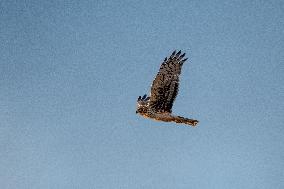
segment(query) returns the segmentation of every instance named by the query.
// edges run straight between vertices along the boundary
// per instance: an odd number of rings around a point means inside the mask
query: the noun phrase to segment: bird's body
[[[169,58],[165,58],[156,77],[153,82],[151,89],[151,93],[148,98],[146,94],[143,97],[139,96],[137,103],[137,108],[136,112],[146,118],[155,119],[153,120],[168,122],[172,122],[188,124],[189,125],[194,126],[199,122],[196,120],[190,119],[179,116],[172,115],[172,107],[175,99],[178,93],[179,81],[179,77],[183,63],[188,59],[183,59],[185,53],[181,55],[181,50],[177,54],[175,50]]]

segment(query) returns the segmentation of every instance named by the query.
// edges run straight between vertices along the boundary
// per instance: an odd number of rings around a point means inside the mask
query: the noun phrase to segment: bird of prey
[[[150,96],[144,95],[143,97],[139,96],[137,100],[137,108],[136,112],[146,118],[154,119],[158,121],[171,122],[181,123],[193,126],[196,126],[198,122],[197,120],[185,118],[180,116],[176,116],[172,114],[172,107],[175,99],[178,93],[179,83],[179,75],[181,74],[181,70],[183,63],[188,59],[184,57],[185,53],[181,54],[181,50],[176,53],[176,49],[170,56],[169,58],[166,57],[160,67],[159,71],[156,76],[152,84],[151,89]]]

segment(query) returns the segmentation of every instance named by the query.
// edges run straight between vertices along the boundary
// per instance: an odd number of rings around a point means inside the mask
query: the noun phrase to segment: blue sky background
[[[284,1],[163,1],[40,1],[0,1],[0,182],[0,188],[7,189],[87,188],[164,189],[211,188],[284,189],[284,86]],[[195,128],[170,123],[156,122],[135,115],[137,97],[148,92],[162,60],[175,49],[186,51],[189,59],[182,69],[180,92],[173,109],[176,114],[200,120],[200,124]]]

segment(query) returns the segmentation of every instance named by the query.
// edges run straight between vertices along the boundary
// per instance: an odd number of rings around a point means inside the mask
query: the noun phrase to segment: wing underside
[[[150,107],[153,111],[161,113],[166,112],[171,113],[173,104],[176,97],[178,93],[179,83],[179,76],[181,72],[181,69],[183,64],[187,59],[183,59],[186,53],[182,54],[180,50],[177,54],[175,50],[168,59],[167,56],[161,65],[161,66],[158,73],[155,78],[152,84],[151,90],[150,101]]]

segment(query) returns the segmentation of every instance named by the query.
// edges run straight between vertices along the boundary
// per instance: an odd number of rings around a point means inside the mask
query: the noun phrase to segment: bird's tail
[[[174,116],[174,117],[173,121],[177,123],[182,123],[193,126],[196,126],[199,121],[197,120],[190,119],[179,116]]]

